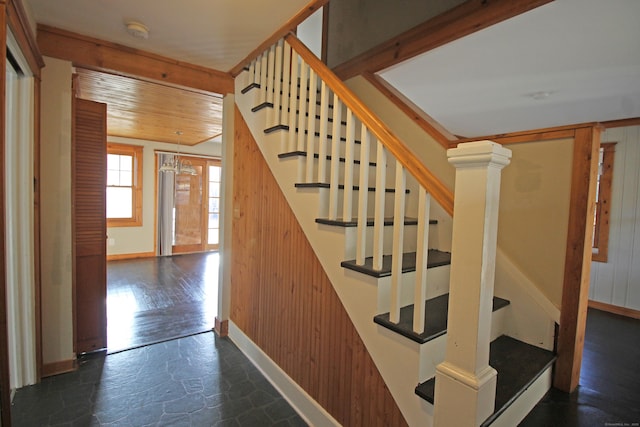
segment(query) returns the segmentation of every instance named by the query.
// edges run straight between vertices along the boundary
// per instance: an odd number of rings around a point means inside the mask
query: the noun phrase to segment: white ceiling
[[[245,0],[35,0],[24,0],[36,22],[151,52],[182,61],[224,71],[228,71],[308,4],[310,0],[289,0],[267,1]],[[131,19],[144,23],[149,29],[149,38],[145,40],[134,38],[127,33],[125,23]]]
[[[426,53],[379,73],[382,77],[395,86],[453,134],[470,137],[580,123],[640,117],[640,0],[557,0],[526,13]],[[536,99],[532,94],[548,92],[549,96]]]
[[[604,121],[640,116],[640,0],[558,0],[431,51],[384,71],[380,75],[406,94],[415,103],[452,133],[469,137],[595,121]],[[227,72],[305,6],[310,0],[259,1],[255,0],[186,0],[176,1],[136,0],[24,0],[37,22],[156,53],[161,55]],[[126,32],[125,21],[139,20],[149,27],[149,40],[135,39]],[[543,92],[551,94],[541,100],[530,95]]]

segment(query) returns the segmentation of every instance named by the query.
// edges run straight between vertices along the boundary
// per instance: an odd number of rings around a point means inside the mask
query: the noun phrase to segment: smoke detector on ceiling
[[[136,21],[130,21],[126,23],[127,32],[132,36],[136,38],[143,39],[148,39],[149,31],[148,27],[141,23]]]

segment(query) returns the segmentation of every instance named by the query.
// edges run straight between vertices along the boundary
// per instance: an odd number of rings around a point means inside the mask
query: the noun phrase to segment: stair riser
[[[405,225],[403,236],[403,252],[416,252],[416,239],[417,225]],[[356,251],[357,229],[354,227],[350,227],[345,230],[345,252],[347,255],[347,259],[354,259],[356,256]],[[393,225],[384,226],[383,241],[383,255],[390,255],[393,251]],[[365,257],[373,256],[373,243],[374,227],[368,226],[366,232],[366,242]]]
[[[450,266],[446,265],[427,269],[427,299],[429,299],[446,294],[449,290],[449,278]],[[402,280],[400,298],[400,305],[403,307],[414,303],[414,286],[416,274],[415,272],[402,273]],[[389,305],[391,290],[391,277],[378,278],[378,312],[383,313],[391,311]]]

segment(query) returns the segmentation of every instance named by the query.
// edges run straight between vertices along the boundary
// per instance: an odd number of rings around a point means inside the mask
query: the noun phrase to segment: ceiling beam
[[[429,20],[337,66],[333,70],[338,76],[344,80],[367,72],[374,73],[460,38],[553,1],[554,0],[469,0]]]
[[[232,76],[228,73],[176,60],[140,50],[44,25],[38,25],[37,38],[38,45],[43,55],[69,61],[78,66],[107,71],[123,73],[153,80],[225,95],[234,92],[234,85]]]

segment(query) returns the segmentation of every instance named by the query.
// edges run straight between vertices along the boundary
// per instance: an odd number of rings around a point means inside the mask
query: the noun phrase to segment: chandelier
[[[159,169],[160,172],[172,172],[176,174],[191,175],[197,175],[197,171],[189,160],[182,159],[180,155],[181,140],[181,136],[183,132],[179,130],[175,132],[178,137],[178,146],[177,153],[172,156],[167,158],[163,163]]]

